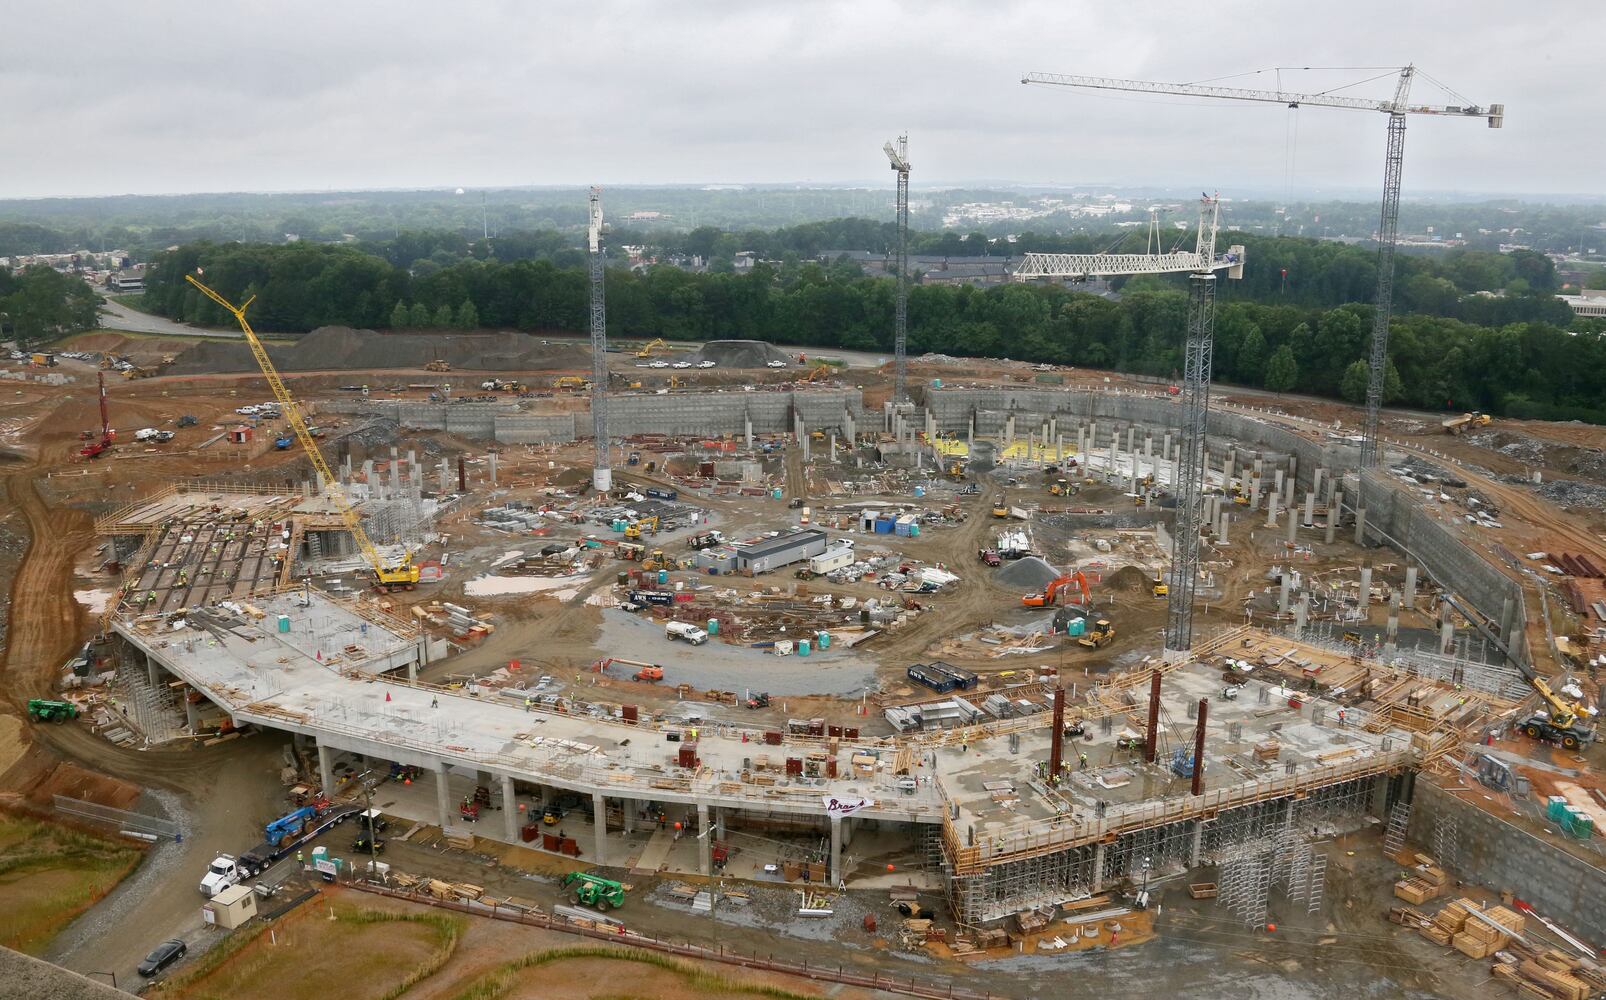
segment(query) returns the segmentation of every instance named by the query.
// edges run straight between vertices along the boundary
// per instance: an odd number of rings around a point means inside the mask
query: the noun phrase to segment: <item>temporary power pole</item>
[[[895,313],[895,351],[893,403],[897,404],[906,400],[906,360],[908,273],[908,193],[910,165],[907,155],[907,133],[898,137],[895,145],[892,141],[884,144],[884,151],[889,160],[891,169],[897,173],[896,220],[897,234],[896,265],[897,271],[897,291]]]
[[[1293,108],[1308,106],[1379,112],[1388,115],[1388,125],[1381,218],[1378,233],[1378,267],[1367,398],[1367,413],[1361,452],[1361,467],[1373,467],[1383,460],[1378,443],[1378,423],[1387,367],[1387,350],[1402,173],[1405,115],[1413,114],[1485,119],[1489,128],[1503,127],[1504,104],[1475,105],[1441,84],[1437,84],[1452,98],[1464,103],[1453,105],[1410,105],[1407,100],[1411,85],[1418,72],[1412,64],[1399,69],[1395,94],[1391,101],[1338,96],[1332,93],[1313,94],[1189,84],[1165,83],[1031,72],[1021,79],[1023,83],[1271,103]]]
[[[594,459],[593,488],[600,493],[611,490],[611,473],[606,413],[608,370],[606,355],[606,321],[604,275],[604,257],[601,243],[603,220],[599,187],[591,187],[589,201],[590,326],[593,367],[591,398],[595,455]]]

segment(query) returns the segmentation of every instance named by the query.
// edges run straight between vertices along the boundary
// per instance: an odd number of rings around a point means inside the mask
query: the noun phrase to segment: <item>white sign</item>
[[[860,797],[839,798],[832,796],[823,796],[822,800],[829,816],[846,816],[874,805],[874,801]]]

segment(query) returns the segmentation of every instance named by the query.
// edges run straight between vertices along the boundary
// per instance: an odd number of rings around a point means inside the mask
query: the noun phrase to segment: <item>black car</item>
[[[163,942],[150,952],[137,968],[138,975],[148,978],[153,977],[185,956],[187,952],[187,946],[183,940],[171,939]]]

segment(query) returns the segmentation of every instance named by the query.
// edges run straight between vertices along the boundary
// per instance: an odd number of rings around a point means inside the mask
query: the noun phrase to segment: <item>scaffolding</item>
[[[1441,866],[1454,866],[1458,864],[1459,848],[1459,838],[1458,821],[1453,810],[1443,810],[1436,814],[1432,836],[1433,850],[1437,860]]]
[[[1391,810],[1385,838],[1385,853],[1390,857],[1398,857],[1405,845],[1411,805],[1410,801],[1402,799],[1396,802]]]

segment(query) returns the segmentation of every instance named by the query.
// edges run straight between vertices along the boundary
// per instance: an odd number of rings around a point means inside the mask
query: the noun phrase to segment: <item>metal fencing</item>
[[[83,800],[60,795],[54,795],[54,807],[58,812],[79,818],[87,819],[112,825],[121,830],[129,830],[158,837],[173,839],[181,832],[178,823],[148,814],[114,808]]]

